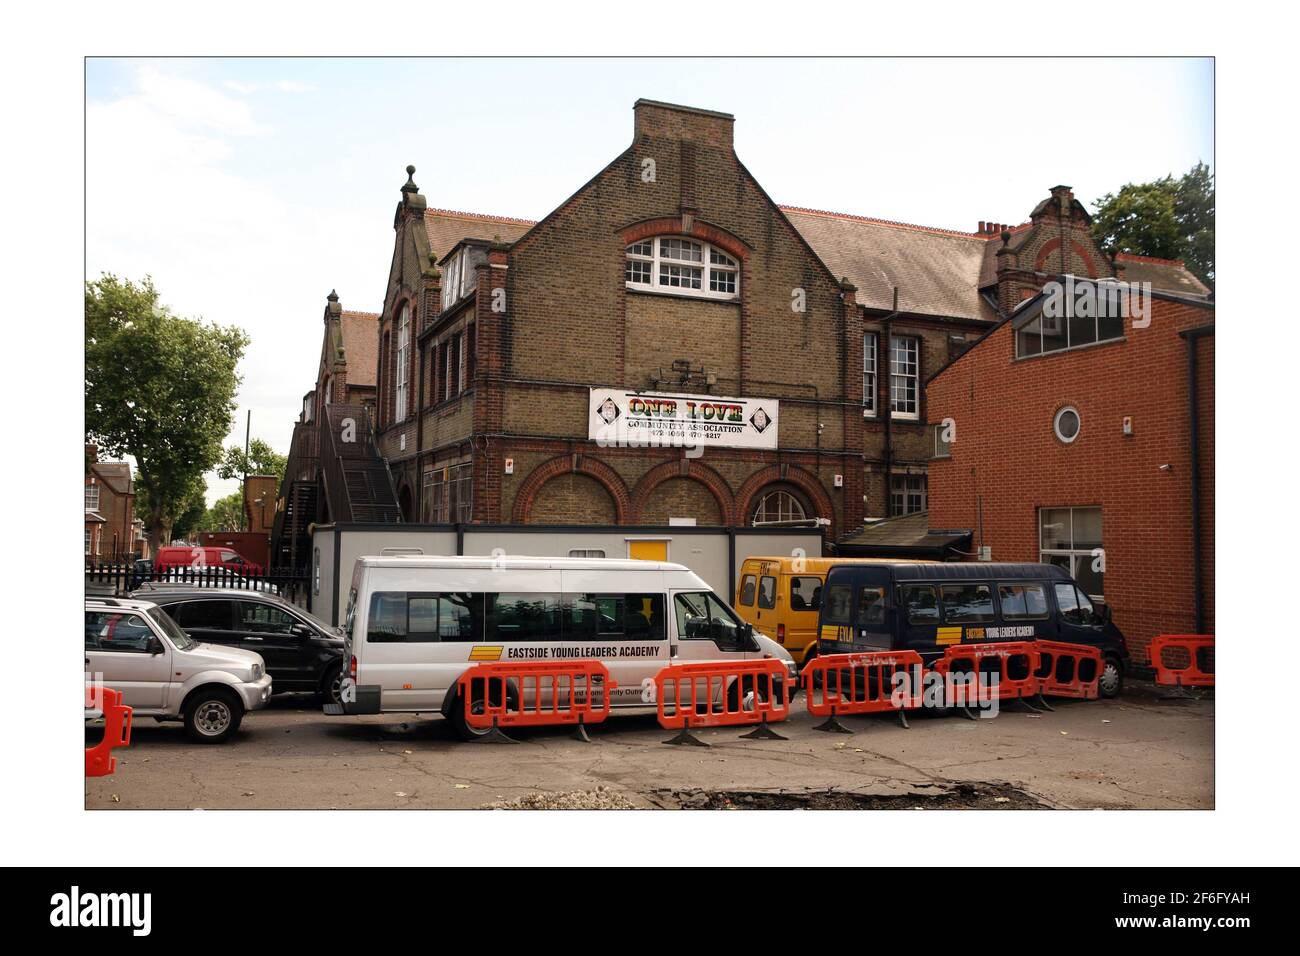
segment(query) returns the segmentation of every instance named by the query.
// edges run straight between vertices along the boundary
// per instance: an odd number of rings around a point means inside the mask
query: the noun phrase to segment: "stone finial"
[[[332,289],[330,293],[327,296],[327,300],[330,302],[335,302],[340,301],[336,291]]]
[[[1004,246],[1008,245],[1011,237],[1011,230],[1003,229],[1000,235],[1003,245]]]
[[[406,170],[408,174],[408,180],[401,188],[402,193],[418,193],[418,188],[413,179],[413,175],[416,170],[415,165],[407,165]]]

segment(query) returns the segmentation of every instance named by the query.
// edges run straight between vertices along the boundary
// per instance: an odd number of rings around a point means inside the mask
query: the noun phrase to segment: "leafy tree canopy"
[[[1210,287],[1214,286],[1214,240],[1215,194],[1214,177],[1207,164],[1199,163],[1177,180],[1171,175],[1152,182],[1124,185],[1118,193],[1107,194],[1096,201],[1092,229],[1094,237],[1109,251],[1183,260],[1191,271]]]
[[[107,274],[85,286],[85,417],[87,438],[100,446],[108,457],[132,456],[136,462],[138,487],[150,506],[142,515],[155,548],[184,509],[197,479],[221,458],[221,443],[229,428],[240,378],[236,369],[249,340],[243,330],[175,316],[159,302],[159,294],[148,276],[138,284]]]
[[[283,478],[287,463],[287,457],[279,454],[266,442],[261,439],[254,438],[249,443],[249,449],[246,455],[242,447],[234,446],[226,447],[223,457],[217,468],[218,476],[224,480],[242,479],[244,475],[275,475],[279,480]]]
[[[243,526],[244,516],[242,491],[236,491],[215,501],[206,511],[201,518],[202,530],[218,532],[239,531]]]

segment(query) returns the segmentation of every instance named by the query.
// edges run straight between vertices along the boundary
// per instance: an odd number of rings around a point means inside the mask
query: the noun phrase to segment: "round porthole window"
[[[1066,406],[1060,409],[1056,414],[1054,421],[1054,430],[1057,438],[1066,444],[1071,443],[1078,437],[1081,422],[1079,414],[1075,408]]]

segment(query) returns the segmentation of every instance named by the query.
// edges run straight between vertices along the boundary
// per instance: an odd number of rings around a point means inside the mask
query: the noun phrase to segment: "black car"
[[[338,702],[344,642],[341,632],[274,594],[238,589],[183,587],[165,589],[156,586],[132,595],[156,603],[184,630],[201,643],[239,647],[262,655],[275,692],[312,692],[320,702]]]

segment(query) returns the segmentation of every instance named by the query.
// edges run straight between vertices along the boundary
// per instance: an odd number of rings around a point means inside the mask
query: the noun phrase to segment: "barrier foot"
[[[500,729],[497,718],[494,717],[492,727],[483,735],[475,738],[475,742],[491,744],[517,744],[521,742],[511,738]]]
[[[690,733],[689,718],[687,718],[684,723],[682,729],[672,738],[663,742],[664,744],[682,746],[681,745],[703,747],[709,747],[707,743],[699,739]]]
[[[584,722],[581,717],[570,735],[572,738],[581,742],[591,743],[592,741],[586,730]]]
[[[899,724],[905,729],[910,729],[910,725],[907,718],[905,711],[900,709],[898,712]]]
[[[832,707],[830,716],[821,724],[814,726],[814,730],[819,731],[846,734],[852,734],[853,732],[839,722],[837,718],[836,709]]]
[[[1036,704],[1040,707],[1049,712],[1055,712],[1055,708],[1050,705],[1040,691],[1037,695]]]
[[[968,705],[962,704],[959,708],[964,716],[968,719],[974,721],[979,720],[978,715],[974,713]]]
[[[1022,709],[1032,713],[1042,713],[1039,709],[1029,702],[1028,698],[1020,697],[1015,699]]]
[[[757,739],[780,740],[784,741],[789,739],[772,730],[767,721],[766,714],[763,713],[760,724],[751,731],[740,735],[740,739]]]

